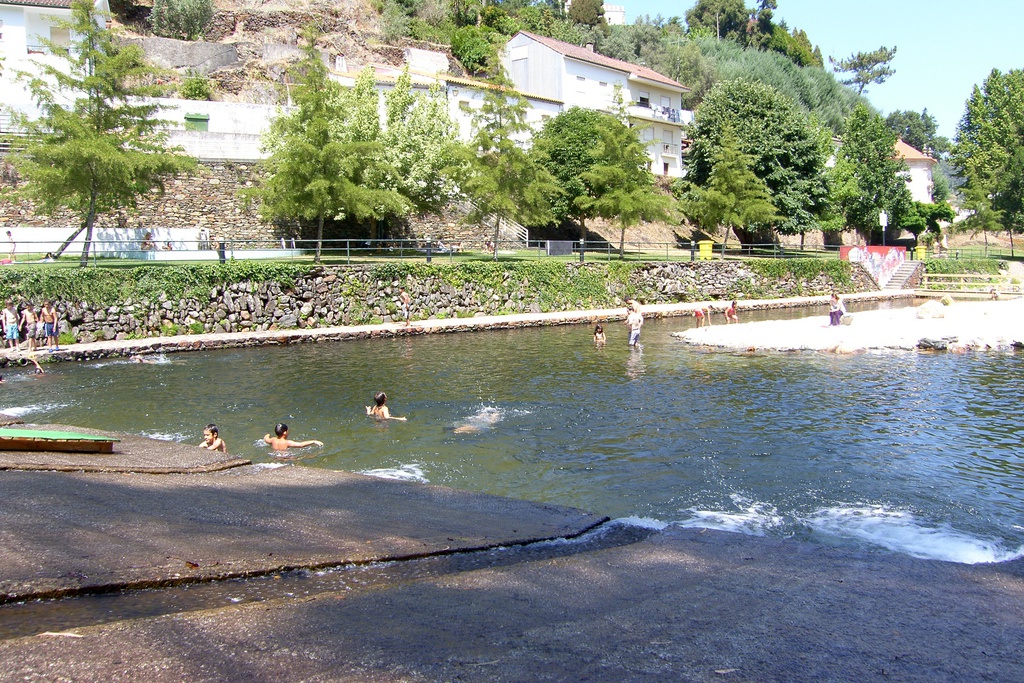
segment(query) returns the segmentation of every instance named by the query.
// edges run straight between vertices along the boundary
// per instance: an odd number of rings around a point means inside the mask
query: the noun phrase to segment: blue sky
[[[892,65],[897,73],[881,85],[870,85],[864,94],[884,115],[896,110],[927,111],[937,119],[940,134],[952,138],[974,85],[980,85],[994,67],[1004,71],[1024,68],[1024,40],[1020,35],[1024,27],[1019,0],[778,0],[775,21],[784,19],[789,27],[804,29],[812,43],[819,46],[827,63],[827,57],[845,58],[853,53],[896,45],[898,49]],[[697,0],[607,0],[612,4],[624,5],[629,24],[641,15],[684,16]],[[755,5],[755,0],[745,0],[748,7]]]

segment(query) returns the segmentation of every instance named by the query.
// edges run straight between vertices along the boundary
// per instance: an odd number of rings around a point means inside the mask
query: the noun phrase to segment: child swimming
[[[374,394],[374,406],[366,406],[366,415],[381,420],[391,420],[406,421],[407,417],[399,417],[391,416],[389,409],[385,404],[388,396],[382,391]]]
[[[283,451],[289,448],[299,448],[314,445],[323,447],[324,443],[318,440],[294,441],[288,439],[288,426],[283,423],[278,423],[275,427],[275,436],[271,436],[268,432],[263,438],[264,442],[270,445],[273,450],[278,451]]]
[[[227,452],[225,442],[219,436],[219,430],[216,424],[210,423],[204,428],[203,435],[204,440],[199,445],[199,447],[213,451]]]

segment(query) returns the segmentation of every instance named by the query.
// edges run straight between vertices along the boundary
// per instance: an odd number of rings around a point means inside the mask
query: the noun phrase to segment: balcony
[[[668,107],[653,105],[648,100],[640,100],[631,104],[629,114],[639,117],[656,120],[667,121],[673,123],[688,123],[692,115],[689,111]]]
[[[678,155],[679,149],[679,145],[675,143],[667,142],[661,142],[661,151],[662,155],[667,155],[674,156]]]

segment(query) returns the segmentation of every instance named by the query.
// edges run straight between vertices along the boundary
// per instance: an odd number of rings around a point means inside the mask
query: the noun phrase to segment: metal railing
[[[467,261],[559,259],[567,261],[612,261],[622,258],[633,261],[685,261],[758,258],[838,258],[838,248],[829,246],[784,247],[776,244],[748,245],[718,243],[702,253],[696,242],[626,242],[621,258],[618,244],[606,241],[532,240],[524,243],[518,239],[500,240],[496,245],[490,240],[402,239],[325,239],[320,244],[321,261],[331,264],[350,264],[393,260],[428,262],[463,262]],[[96,237],[90,244],[88,258],[90,265],[139,264],[163,265],[186,262],[224,262],[231,260],[313,261],[317,245],[315,240],[295,238],[251,239],[247,240],[200,237],[193,232],[176,229],[180,236],[166,239],[167,235],[153,239]],[[80,237],[57,259],[47,258],[59,249],[63,239],[31,240],[16,237],[16,247],[11,255],[0,232],[0,260],[6,263],[41,265],[79,263],[84,243]]]

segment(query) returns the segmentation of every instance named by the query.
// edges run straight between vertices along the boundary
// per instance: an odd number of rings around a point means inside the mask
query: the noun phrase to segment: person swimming
[[[199,445],[200,448],[227,453],[225,441],[219,437],[219,429],[216,424],[210,423],[204,428],[203,435],[204,440]]]
[[[497,408],[491,407],[485,407],[454,428],[453,432],[457,434],[475,434],[479,433],[485,429],[489,429],[502,420],[503,416],[503,412]]]
[[[379,420],[391,420],[406,421],[407,417],[401,417],[391,416],[389,409],[385,404],[387,399],[386,395],[382,390],[374,395],[374,406],[366,406],[366,414]]]
[[[278,451],[283,451],[289,448],[299,448],[314,445],[323,447],[324,443],[318,440],[295,441],[288,439],[288,426],[284,423],[279,423],[275,425],[275,435],[266,434],[263,438],[264,442],[270,445],[273,450]]]

